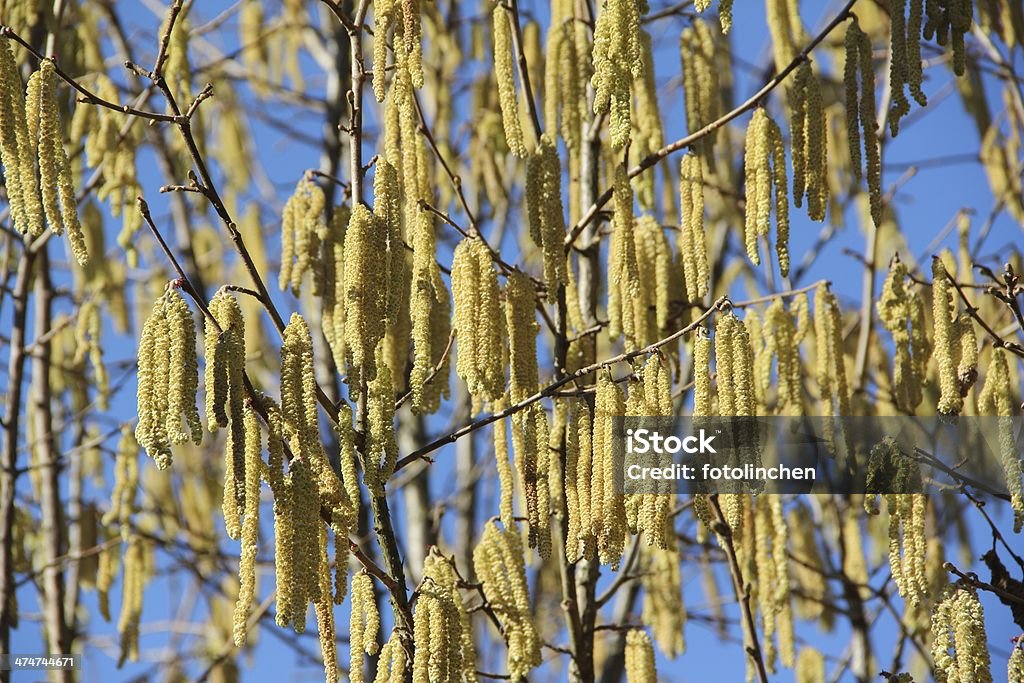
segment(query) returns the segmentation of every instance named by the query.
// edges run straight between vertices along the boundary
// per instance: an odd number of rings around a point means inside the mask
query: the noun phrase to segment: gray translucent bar
[[[984,493],[1000,495],[1007,492],[1005,463],[1020,458],[1024,448],[1024,419],[992,417],[805,417],[613,417],[612,453],[617,490],[628,494],[721,493],[831,493],[854,494],[931,493],[967,484]],[[891,454],[888,467],[880,467],[878,455],[872,458],[872,451],[887,438]]]

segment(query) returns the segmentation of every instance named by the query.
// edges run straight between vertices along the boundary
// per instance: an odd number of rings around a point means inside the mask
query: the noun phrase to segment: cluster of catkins
[[[80,224],[70,162],[64,147],[56,84],[56,67],[51,59],[42,59],[25,89],[8,38],[0,39],[0,161],[3,165],[12,221],[18,231],[33,238],[40,237],[46,223],[57,236],[66,231],[71,249],[78,263],[83,266],[88,260],[85,238]]]

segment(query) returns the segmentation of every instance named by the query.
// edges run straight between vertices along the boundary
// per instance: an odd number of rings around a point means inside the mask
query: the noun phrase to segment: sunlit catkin
[[[633,212],[633,195],[626,169],[620,165],[616,170],[614,189],[614,209],[608,259],[608,301],[609,335],[613,339],[624,335],[627,351],[637,348],[646,316],[641,296]]]
[[[571,401],[566,441],[565,488],[566,505],[568,516],[566,547],[566,557],[571,562],[576,562],[584,558],[593,559],[596,546],[591,519],[591,489],[593,454],[592,449],[592,432],[589,408],[585,402],[579,399]]]
[[[45,59],[40,62],[39,71],[33,75],[30,85],[27,106],[37,106],[36,111],[26,111],[27,124],[38,131],[38,140],[33,139],[32,143],[38,150],[40,188],[42,192],[44,213],[51,229],[55,234],[62,234],[66,229],[72,252],[79,264],[85,264],[88,259],[84,237],[78,215],[77,200],[73,186],[71,168],[63,143],[63,136],[56,90],[55,66],[52,60]],[[32,90],[37,90],[37,97],[32,97]]]
[[[916,349],[912,341],[912,334],[922,334],[916,327],[912,309],[920,303],[912,301],[918,294],[907,287],[906,280],[908,274],[907,266],[896,256],[890,266],[890,271],[884,284],[881,297],[877,304],[879,319],[892,336],[895,348],[892,384],[893,399],[896,406],[907,409],[914,409],[922,399],[921,387],[924,379],[918,371],[927,361],[927,356],[922,359],[915,356],[922,349]]]
[[[322,526],[319,498],[315,479],[308,464],[298,458],[294,458],[284,479],[282,496],[275,495],[275,565],[277,572],[277,604],[276,623],[283,627],[291,626],[297,634],[304,631],[309,603],[316,600],[320,592],[318,569],[321,540],[320,535]],[[282,516],[278,521],[277,516],[279,510]]]
[[[43,210],[39,197],[39,187],[35,167],[35,145],[27,127],[25,91],[17,65],[8,39],[0,40],[0,159],[4,167],[4,176],[12,222],[19,232],[37,237],[44,229]]]
[[[295,191],[285,204],[282,217],[281,248],[281,265],[279,275],[279,288],[283,291],[290,288],[293,294],[299,294],[304,274],[308,272],[315,272],[319,254],[320,241],[326,234],[325,213],[325,197],[322,189],[314,182],[305,176],[296,186]]]
[[[626,517],[623,492],[620,485],[616,487],[615,460],[613,456],[614,418],[625,415],[625,398],[622,391],[606,371],[599,373],[595,398],[592,450],[593,454],[590,494],[590,505],[592,532],[597,541],[599,561],[604,564],[617,568],[624,548],[626,530]]]
[[[747,129],[744,155],[746,199],[745,242],[748,255],[755,264],[760,264],[759,239],[768,235],[773,202],[776,213],[776,247],[781,275],[788,276],[789,268],[788,241],[789,237],[788,194],[784,150],[780,129],[768,115],[762,106],[755,110]]]
[[[1016,449],[1012,416],[1014,412],[1015,399],[1013,395],[1007,353],[1002,347],[992,351],[989,361],[983,388],[978,397],[978,411],[981,416],[999,416],[999,456],[1014,512],[1014,530],[1017,534],[1024,525],[1024,482],[1022,478],[1021,460]]]
[[[1024,683],[1024,645],[1019,637],[1013,647],[1008,662],[1008,672],[1007,677],[1008,683]]]
[[[198,384],[198,367],[196,358],[194,322],[187,305],[176,288],[170,287],[156,302],[144,325],[139,345],[138,368],[138,421],[135,437],[162,470],[171,464],[171,445],[184,443],[190,437],[182,427],[183,414],[192,440],[199,444],[202,430],[195,401]]]
[[[547,135],[543,135],[536,149],[528,161],[526,185],[526,195],[530,233],[534,243],[542,249],[544,266],[544,275],[548,299],[552,303],[556,301],[559,286],[567,283],[566,262],[563,249],[565,234],[564,212],[561,193],[561,168],[556,146]]]
[[[350,648],[350,682],[360,683],[364,680],[363,673],[363,654],[377,655],[379,647],[377,636],[381,624],[373,589],[373,581],[365,570],[353,575],[351,582],[351,606],[349,640]]]
[[[849,138],[851,164],[857,181],[862,177],[861,154],[862,141],[866,161],[866,174],[873,222],[878,227],[882,221],[882,201],[880,145],[877,132],[875,89],[875,77],[872,59],[872,45],[869,36],[861,30],[855,15],[849,24],[845,39],[845,55],[844,78],[846,97],[847,130]]]
[[[206,414],[209,428],[212,432],[218,427],[228,426],[230,412],[235,419],[241,415],[234,410],[241,408],[244,391],[241,374],[245,357],[245,333],[241,310],[235,298],[225,290],[220,290],[209,303],[211,318],[204,319]]]
[[[957,415],[962,410],[963,404],[957,372],[958,357],[960,352],[954,320],[955,301],[953,287],[941,258],[933,257],[932,264],[932,310],[934,353],[938,368],[940,396],[937,408],[938,412],[945,415]]]
[[[642,549],[643,557],[641,580],[644,591],[642,622],[650,627],[658,647],[668,658],[674,658],[685,651],[685,639],[686,611],[684,607],[681,570],[682,562],[677,541],[673,540],[664,548],[650,547]]]
[[[541,640],[533,622],[532,611],[526,578],[524,557],[518,530],[514,527],[501,529],[493,521],[486,525],[479,543],[473,550],[473,560],[475,572],[482,584],[484,593],[496,616],[504,627],[508,645],[507,670],[513,679],[524,679],[532,669],[541,663]]]
[[[117,626],[120,637],[120,655],[118,661],[118,668],[126,661],[137,661],[139,657],[139,629],[143,604],[143,594],[148,572],[146,555],[149,550],[147,543],[141,536],[133,534],[130,538],[124,551],[122,579],[122,606]]]
[[[456,247],[451,268],[451,276],[454,311],[453,325],[458,341],[456,372],[466,382],[471,394],[480,399],[493,401],[504,393],[504,350],[505,336],[504,317],[500,308],[498,280],[490,252],[480,239],[470,237],[465,239]]]
[[[804,62],[798,68],[794,83],[790,90],[793,179],[793,195],[795,206],[801,207],[806,196],[808,214],[811,220],[822,221],[829,202],[828,163],[826,120],[819,81],[813,72],[810,62]]]
[[[934,610],[932,616],[932,656],[935,663],[935,679],[942,683],[958,681],[962,682],[991,683],[990,658],[984,622],[984,611],[974,588],[966,584],[959,582],[949,588],[943,600]]]
[[[253,407],[247,407],[244,414],[245,452],[245,500],[244,517],[241,534],[241,547],[239,565],[239,591],[234,613],[233,628],[233,640],[237,648],[245,644],[249,610],[255,594],[255,563],[258,551],[260,482],[262,439],[258,417]]]
[[[111,494],[111,508],[103,515],[102,524],[107,525],[117,522],[123,539],[128,541],[131,531],[132,516],[135,510],[139,476],[138,467],[138,444],[130,428],[123,427],[117,449],[114,467],[114,482]]]
[[[722,115],[722,98],[718,71],[720,55],[716,55],[716,34],[708,23],[698,19],[681,33],[681,50],[683,83],[688,133],[695,134],[703,130]],[[712,152],[716,137],[716,130],[710,130],[705,138],[697,143],[695,151],[703,158],[709,171],[715,170]],[[725,7],[726,3],[720,3],[720,7]]]
[[[709,274],[704,217],[704,183],[701,159],[692,153],[682,157],[680,173],[680,236],[679,240],[680,258],[683,268],[688,300],[692,302],[700,301],[706,296],[709,285]]]
[[[380,651],[378,660],[377,673],[373,683],[402,683],[405,679],[405,672],[407,664],[407,659],[403,645],[396,630],[391,635]]]
[[[849,401],[849,389],[844,361],[841,313],[835,296],[826,286],[819,286],[815,293],[814,325],[816,344],[816,374],[820,394],[822,415],[828,417],[836,415],[845,416],[850,414]]]
[[[653,645],[649,636],[644,629],[632,629],[627,632],[624,658],[625,656],[626,683],[657,683],[657,676],[655,665]]]
[[[805,646],[801,648],[796,663],[795,675],[797,683],[817,683],[825,679],[825,661],[821,651],[809,646]]]
[[[585,84],[580,72],[580,62],[572,6],[557,0],[552,5],[552,17],[546,40],[545,70],[544,127],[553,138],[555,129],[560,131],[568,149],[577,149],[582,132],[581,127],[582,110],[580,93]]]
[[[509,275],[505,293],[505,317],[507,329],[509,333],[510,397],[512,403],[518,403],[538,391],[538,368],[536,342],[536,337],[540,330],[536,317],[536,293],[532,282],[526,274],[516,271]]]
[[[414,617],[414,637],[416,647],[413,664],[414,680],[445,681],[476,681],[476,652],[473,643],[469,615],[464,608],[458,586],[459,580],[449,560],[433,549],[424,563],[423,579],[420,585]]]
[[[492,14],[494,66],[506,143],[511,153],[525,159],[527,152],[519,111],[519,105],[514,73],[510,19],[510,15],[504,4],[498,3],[494,8]]]
[[[379,341],[384,337],[388,312],[388,230],[383,220],[362,204],[355,204],[345,233],[344,260],[345,341],[355,375],[371,381],[376,374],[375,353]]]
[[[594,104],[594,114],[609,116],[609,129],[612,148],[621,149],[629,138],[631,129],[631,85],[634,79],[642,77],[643,60],[640,33],[641,2],[637,0],[609,0],[602,4],[596,20],[593,44],[593,70],[592,83],[595,89]]]
[[[898,0],[890,7],[890,87],[892,91],[892,102],[888,116],[891,134],[894,138],[898,134],[900,120],[910,112],[910,104],[905,92],[906,87],[920,106],[927,106],[927,98],[921,89],[922,77],[921,53],[920,48],[924,0]],[[907,15],[907,6],[909,2],[909,19]]]

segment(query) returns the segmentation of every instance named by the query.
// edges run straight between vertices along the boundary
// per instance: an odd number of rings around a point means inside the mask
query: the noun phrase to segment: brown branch
[[[487,425],[516,413],[539,401],[556,393],[558,389],[567,384],[616,363],[628,361],[649,353],[680,338],[685,334],[692,331],[716,312],[727,306],[729,300],[725,297],[720,297],[715,303],[688,325],[664,338],[635,351],[623,353],[580,369],[553,382],[529,397],[499,412],[481,418],[429,443],[399,460],[396,466],[397,471],[436,450]]]
[[[718,494],[710,495],[710,501],[715,514],[715,527],[726,555],[736,597],[743,614],[742,622],[746,643],[745,650],[754,664],[760,683],[768,683],[768,677],[758,637],[754,614],[751,605],[751,588],[749,584],[745,583],[734,544],[731,529],[725,519],[719,502]]]
[[[677,151],[692,145],[706,137],[734,119],[758,105],[762,99],[779,85],[802,63],[808,59],[810,53],[838,26],[850,16],[850,11],[857,0],[849,0],[837,15],[789,64],[748,99],[737,107],[699,130],[669,144],[650,154],[628,171],[629,178],[634,178],[655,165],[664,158]],[[590,206],[567,236],[565,246],[566,251],[572,249],[576,240],[586,226],[595,219],[599,212],[612,198],[613,190],[609,188]]]

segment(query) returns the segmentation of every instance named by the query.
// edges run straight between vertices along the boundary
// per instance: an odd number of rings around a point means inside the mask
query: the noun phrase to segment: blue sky
[[[962,207],[976,208],[975,226],[981,223],[994,203],[984,174],[976,163],[926,166],[899,187],[894,204],[903,232],[915,255],[920,255]],[[946,66],[928,69],[925,90],[933,101],[925,115],[907,120],[897,140],[886,142],[884,184],[890,187],[910,163],[978,152],[979,143],[973,122],[966,116]],[[664,678],[675,681],[742,680],[745,660],[739,643],[722,641],[713,629],[693,621],[686,631],[687,653],[671,663],[659,655],[658,666]],[[795,287],[824,278],[832,280],[843,303],[853,309],[860,301],[862,267],[856,259],[843,253],[846,248],[862,254],[866,242],[859,218],[851,211],[844,225]],[[732,41],[737,52],[736,101],[740,101],[759,87],[771,53],[761,3],[737,3]],[[252,120],[258,155],[277,191],[278,208],[303,172],[319,165],[319,149],[286,138],[280,131]],[[651,30],[657,48],[655,64],[667,141],[680,138],[686,130],[679,88],[678,35],[685,21],[677,18],[658,22]],[[280,643],[278,636],[291,637],[272,626],[262,629],[256,648],[239,659],[245,680],[315,680],[323,674],[317,664],[302,660]],[[116,613],[120,603],[120,581],[110,599],[115,623],[101,623],[92,592],[82,595],[90,633],[108,638],[111,647],[89,646],[83,681],[127,681],[160,671],[150,663],[130,664],[116,671]],[[189,576],[180,574],[171,579],[160,577],[150,584],[144,601],[143,624],[172,620],[179,609]],[[127,34],[141,55],[151,55],[160,19],[143,3],[119,3]],[[1017,634],[1007,609],[986,596],[987,623],[996,680],[1003,675],[1010,636]],[[981,253],[986,264],[997,267],[1010,245],[1020,245],[1020,229],[1005,213],[997,218]],[[139,176],[158,224],[169,225],[167,197],[157,191],[167,181],[149,155],[140,155]],[[838,659],[842,655],[849,637],[843,628],[824,636],[815,625],[798,622],[796,636]],[[796,264],[815,243],[823,226],[809,222],[802,210],[793,210],[791,250]],[[437,500],[454,492],[454,447],[438,452],[431,485]],[[106,325],[104,351],[107,362],[135,358],[135,335],[119,336]],[[897,631],[887,614],[871,635],[882,665],[887,667]],[[683,567],[686,606],[702,612],[707,603],[696,566]],[[831,18],[841,2],[803,2],[804,20],[812,34]],[[42,647],[39,627],[26,617],[15,634],[14,651],[37,651]],[[109,412],[119,420],[134,419],[134,383],[131,377]],[[481,430],[477,453],[487,471],[485,505],[495,486],[489,448],[490,430]],[[213,18],[236,3],[220,0],[198,4],[192,19],[193,27]],[[141,649],[150,655],[169,644],[167,632],[143,633]],[[975,555],[987,546],[988,530],[972,509],[968,522],[979,543]],[[321,124],[316,116],[303,115],[290,121],[318,137]],[[298,301],[271,288],[282,313],[300,310]],[[19,592],[23,614],[35,611],[34,589],[26,587]],[[308,58],[303,61],[311,90],[322,87],[314,63]],[[547,13],[546,2],[521,2],[527,14],[540,4],[535,15],[544,23]],[[448,425],[446,412],[426,425],[430,433],[441,433]],[[348,602],[335,610],[340,632],[347,632]],[[273,556],[269,524],[265,525],[261,559]],[[560,680],[560,669],[546,667],[536,680]],[[502,672],[493,647],[483,669]],[[305,635],[303,646],[317,652],[316,635]],[[273,207],[264,207],[263,223],[274,225]],[[228,28],[222,49],[234,47],[234,31]],[[50,252],[63,261],[63,245],[54,240]],[[395,518],[402,518],[401,496],[393,496]],[[730,592],[726,574],[717,577],[722,594]],[[118,223],[111,220],[107,243],[113,245]],[[167,268],[167,264],[142,260],[141,268]],[[273,579],[265,574],[259,589],[264,596]],[[10,307],[4,306],[0,324],[9,325]],[[1002,110],[993,82],[993,111]],[[198,607],[190,616],[201,624],[204,614]],[[791,673],[784,671],[772,680],[791,681]],[[270,242],[266,249],[274,261],[277,244]],[[736,618],[735,604],[727,604],[726,615]],[[778,118],[779,102],[776,94],[770,103]],[[955,248],[955,237],[944,240],[941,245]],[[188,666],[189,673],[198,673],[203,663]],[[226,551],[237,554],[237,545],[224,545]],[[339,659],[346,663],[347,653],[342,645]],[[194,66],[206,58],[193,53]],[[167,569],[169,558],[161,557],[160,566]],[[183,634],[184,638],[203,638],[201,634]],[[264,519],[270,518],[269,506],[264,506]],[[737,121],[744,127],[749,113]],[[497,510],[492,504],[484,517]],[[236,97],[250,97],[244,89]],[[1006,527],[1007,515],[998,515]],[[265,279],[273,284],[276,273]]]

